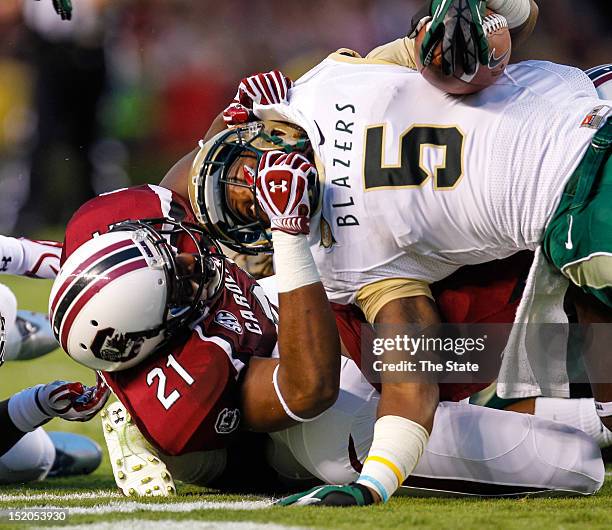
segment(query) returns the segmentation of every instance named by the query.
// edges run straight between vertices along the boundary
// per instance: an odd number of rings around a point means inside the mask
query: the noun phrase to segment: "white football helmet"
[[[196,226],[165,219],[150,219],[140,221],[120,223],[112,228],[110,232],[93,238],[77,249],[63,264],[53,285],[50,297],[49,311],[53,332],[63,348],[75,361],[95,370],[116,371],[127,369],[139,363],[176,335],[184,331],[203,317],[207,303],[214,299],[222,285],[224,261],[218,247]],[[186,243],[194,253],[194,270],[188,270],[176,260],[176,248],[169,243],[183,237],[187,237]]]
[[[608,100],[612,100],[612,64],[605,65],[597,66],[586,71],[587,74],[591,79],[597,91],[600,98]]]

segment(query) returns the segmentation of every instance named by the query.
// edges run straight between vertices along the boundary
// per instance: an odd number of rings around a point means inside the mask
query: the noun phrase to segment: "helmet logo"
[[[138,354],[144,342],[144,337],[139,333],[119,333],[113,328],[105,328],[97,333],[91,345],[91,350],[94,356],[99,359],[110,362],[125,362],[135,358]]]
[[[234,409],[224,408],[219,414],[217,420],[215,424],[215,431],[219,434],[228,434],[236,430],[239,424],[240,420],[240,413],[239,409]]]
[[[244,332],[236,316],[232,313],[225,310],[221,310],[216,312],[215,318],[215,322],[223,327],[240,335]]]

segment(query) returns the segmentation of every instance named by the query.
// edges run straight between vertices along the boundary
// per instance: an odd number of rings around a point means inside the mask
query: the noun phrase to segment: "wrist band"
[[[279,231],[273,231],[274,263],[278,289],[278,293],[287,292],[309,285],[320,282],[320,277],[309,247],[308,241],[306,236],[302,234],[298,235],[292,235]]]
[[[287,416],[297,422],[301,423],[305,423],[313,421],[321,416],[322,413],[312,418],[302,418],[293,413],[288,406],[285,401],[281,393],[278,383],[278,371],[280,366],[281,365],[277,364],[274,370],[273,375],[273,385],[277,396],[281,405]]]
[[[487,0],[487,7],[493,11],[503,16],[507,20],[509,28],[513,29],[522,25],[528,20],[531,12],[531,5],[530,0]]]

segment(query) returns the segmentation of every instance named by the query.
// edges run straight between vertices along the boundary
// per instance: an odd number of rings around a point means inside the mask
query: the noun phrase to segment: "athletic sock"
[[[607,447],[612,445],[612,432],[603,425],[596,412],[594,399],[590,398],[573,399],[553,398],[545,398],[541,397],[536,399],[535,404],[535,416],[566,424],[572,426],[581,430],[596,440],[600,447]]]

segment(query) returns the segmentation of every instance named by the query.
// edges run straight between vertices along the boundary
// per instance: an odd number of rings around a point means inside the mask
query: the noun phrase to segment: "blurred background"
[[[62,21],[53,10],[51,0],[0,0],[0,234],[31,235],[56,234],[79,205],[93,195],[135,183],[158,182],[177,158],[192,148],[216,115],[233,97],[238,81],[247,74],[279,67],[294,79],[338,47],[349,47],[364,54],[377,45],[404,35],[421,0],[311,0],[307,2],[272,0],[74,0],[73,21]],[[533,38],[512,56],[514,61],[529,58],[547,59],[585,68],[612,61],[612,2],[600,0],[540,0],[540,22]]]

